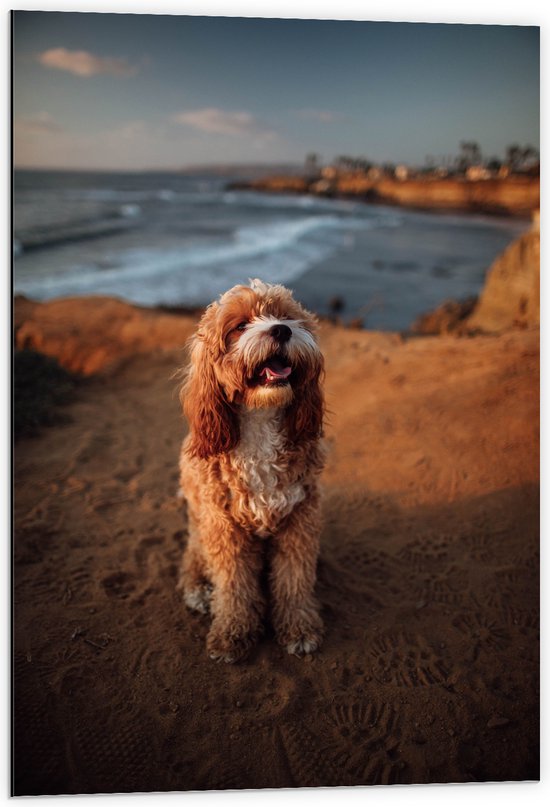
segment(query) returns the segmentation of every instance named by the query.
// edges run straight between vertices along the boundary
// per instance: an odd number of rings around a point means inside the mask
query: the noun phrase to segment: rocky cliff
[[[477,304],[467,322],[468,329],[478,329],[488,332],[497,332],[512,327],[538,326],[540,322],[540,230],[535,227],[510,245],[505,251],[493,264],[488,273],[485,285]]]
[[[438,179],[429,178],[411,179],[401,181],[388,177],[372,179],[362,172],[340,173],[334,180],[309,181],[303,177],[277,175],[246,183],[231,184],[232,189],[240,190],[244,189],[275,193],[308,193],[333,196],[359,197],[368,202],[401,206],[418,209],[467,211],[506,215],[528,216],[540,206],[540,179],[536,177],[511,176],[507,178],[472,181],[457,177]]]

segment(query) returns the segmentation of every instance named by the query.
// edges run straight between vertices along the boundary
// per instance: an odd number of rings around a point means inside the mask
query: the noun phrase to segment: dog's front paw
[[[250,631],[243,628],[237,628],[223,631],[213,626],[210,631],[207,638],[207,651],[210,658],[219,662],[234,663],[242,659],[257,640],[260,631]]]
[[[289,620],[279,625],[276,630],[278,643],[283,646],[289,654],[300,656],[312,653],[319,649],[322,643],[323,635],[323,624],[321,618],[312,608],[307,615],[303,614],[301,618]]]
[[[322,642],[322,636],[310,634],[307,636],[303,636],[296,640],[286,644],[286,649],[289,654],[300,657],[307,654],[310,654],[318,650]]]
[[[208,584],[206,584],[190,589],[183,587],[183,596],[185,604],[191,611],[203,614],[207,614],[210,609],[210,602],[212,594],[212,586]]]

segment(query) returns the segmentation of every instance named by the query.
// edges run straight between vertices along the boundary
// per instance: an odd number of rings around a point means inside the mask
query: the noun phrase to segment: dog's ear
[[[198,335],[193,338],[191,349],[191,362],[189,372],[180,392],[180,397],[190,430],[190,437],[187,449],[189,455],[204,459],[232,450],[239,440],[238,420],[234,409],[227,400],[214,372],[213,360],[203,339]]]
[[[323,364],[321,359],[306,381],[298,386],[294,391],[294,399],[287,409],[286,414],[286,421],[288,438],[290,442],[295,444],[318,439],[323,435],[323,422],[325,410],[324,398],[321,386],[322,377],[324,373]]]

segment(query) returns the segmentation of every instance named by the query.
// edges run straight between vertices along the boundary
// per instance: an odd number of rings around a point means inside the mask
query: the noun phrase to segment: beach
[[[236,666],[214,664],[204,651],[209,619],[187,612],[175,588],[187,531],[186,510],[178,496],[178,449],[187,429],[179,407],[175,371],[186,363],[183,345],[196,326],[198,314],[177,315],[96,296],[38,303],[17,299],[15,309],[18,348],[41,350],[81,377],[59,423],[17,440],[15,453],[14,624],[15,791],[17,795],[523,780],[539,778],[539,659],[538,327],[530,326],[460,338],[453,335],[409,338],[398,333],[349,329],[323,320],[319,335],[326,362],[328,461],[322,478],[324,521],[317,587],[327,634],[320,653],[297,660],[276,645],[271,627],[246,661]]]

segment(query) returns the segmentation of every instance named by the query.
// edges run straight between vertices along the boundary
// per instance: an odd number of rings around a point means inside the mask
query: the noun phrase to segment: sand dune
[[[19,346],[36,347],[89,374],[66,411],[72,420],[17,443],[15,459],[15,789],[17,794],[209,789],[531,779],[538,778],[538,329],[515,330],[498,336],[403,338],[322,325],[322,344],[326,356],[329,460],[324,477],[325,517],[318,587],[328,634],[321,654],[299,660],[278,649],[270,630],[245,663],[233,667],[210,662],[203,648],[209,619],[188,614],[175,591],[176,573],[186,537],[186,516],[176,495],[178,448],[185,431],[172,374],[182,361],[181,345],[194,326],[194,318],[149,312],[106,300],[19,305],[16,312]]]

